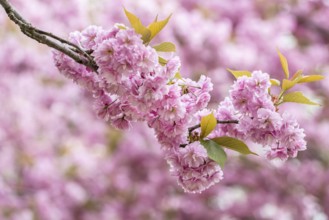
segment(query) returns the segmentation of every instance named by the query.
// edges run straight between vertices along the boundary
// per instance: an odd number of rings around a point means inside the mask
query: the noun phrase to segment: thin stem
[[[8,16],[15,24],[19,26],[22,32],[27,36],[33,39],[42,44],[48,45],[48,46],[57,50],[65,54],[70,57],[78,63],[90,68],[94,71],[97,72],[98,67],[94,60],[92,56],[78,46],[55,35],[51,33],[40,30],[34,27],[23,18],[12,6],[7,0],[0,0],[0,4],[4,9]]]
[[[281,101],[276,103],[275,102],[275,106],[279,106],[281,104],[285,102]]]
[[[217,120],[217,124],[237,124],[240,122],[237,120]],[[188,129],[190,136],[192,132],[196,129],[201,127],[201,124],[198,124],[193,126],[189,128]],[[179,147],[183,148],[187,146],[189,144],[180,144]]]
[[[237,124],[240,122],[237,120],[217,120],[217,124]],[[190,133],[196,129],[201,127],[201,124],[198,124],[189,128],[188,129],[189,133]]]

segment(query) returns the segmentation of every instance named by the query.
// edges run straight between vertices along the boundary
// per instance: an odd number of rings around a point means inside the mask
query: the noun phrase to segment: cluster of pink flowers
[[[267,150],[266,154],[268,159],[278,158],[285,160],[289,157],[296,157],[298,152],[306,149],[306,146],[304,130],[300,128],[296,120],[286,113],[281,115],[273,102],[274,97],[269,94],[269,90],[271,85],[269,75],[260,71],[254,71],[250,77],[244,76],[238,78],[231,88],[230,93],[230,97],[221,102],[217,111],[217,118],[221,120],[228,120],[232,119],[239,120],[239,125],[234,125],[230,124],[224,125],[217,125],[221,128],[216,132],[216,135],[227,135],[239,138],[245,140],[249,139],[264,146]]]
[[[1,63],[0,97],[1,101],[0,122],[0,163],[3,168],[0,172],[0,219],[17,220],[29,220],[36,218],[45,220],[62,219],[68,220],[119,219],[272,219],[326,219],[329,215],[329,180],[328,159],[329,145],[325,142],[329,132],[328,77],[319,84],[302,87],[304,91],[324,100],[322,108],[311,107],[301,110],[294,104],[284,106],[286,110],[291,111],[305,130],[308,150],[298,154],[297,158],[288,160],[284,163],[270,163],[260,157],[251,156],[243,157],[231,155],[224,171],[226,177],[219,183],[200,194],[183,193],[170,174],[153,131],[142,123],[135,123],[129,131],[119,131],[100,120],[95,120],[90,94],[59,75],[48,54],[49,49],[23,37],[18,29],[14,30],[5,13],[0,13],[2,49],[0,53]],[[210,105],[214,106],[224,98],[232,81],[231,75],[227,74],[225,67],[237,69],[260,69],[265,72],[271,73],[271,77],[282,77],[273,44],[282,49],[289,61],[290,71],[302,68],[304,73],[329,74],[329,41],[322,32],[315,31],[313,27],[299,21],[297,15],[328,31],[327,18],[329,11],[327,0],[299,1],[276,1],[270,2],[238,0],[234,1],[206,1],[186,0],[146,1],[124,0],[124,7],[134,9],[135,14],[143,16],[142,21],[153,21],[155,10],[161,17],[174,10],[173,20],[157,38],[160,42],[169,40],[176,45],[182,64],[181,72],[187,77],[195,79],[202,73],[207,73],[215,86],[212,92]],[[11,0],[17,8],[34,25],[63,36],[72,30],[79,30],[92,22],[107,27],[114,22],[127,22],[121,10],[123,1],[108,1],[64,0]],[[230,116],[230,103],[224,108],[222,103],[222,110]],[[220,127],[232,128],[231,124],[221,124]],[[35,13],[36,8],[44,10]]]
[[[220,166],[209,158],[205,149],[199,141],[193,140],[188,128],[199,123],[202,115],[210,112],[206,108],[210,99],[209,92],[214,88],[208,77],[201,76],[198,82],[179,76],[180,61],[177,56],[170,56],[165,64],[161,64],[156,50],[150,46],[144,44],[140,36],[134,30],[118,23],[111,30],[105,30],[100,27],[91,26],[80,32],[74,32],[70,34],[70,40],[92,55],[99,68],[97,74],[90,69],[75,62],[59,52],[54,52],[55,64],[61,72],[94,94],[95,102],[94,106],[98,116],[104,119],[119,129],[128,129],[133,121],[144,121],[154,130],[158,140],[162,146],[171,169],[172,173],[178,177],[178,183],[188,192],[201,192],[222,179],[223,174]],[[236,119],[240,121],[239,125],[218,125],[212,135],[227,135],[240,138],[244,140],[249,139],[270,147],[268,157],[285,159],[289,156],[296,156],[297,151],[305,149],[304,133],[293,120],[284,120],[277,111],[268,92],[270,85],[270,76],[259,71],[255,71],[250,77],[240,77],[233,86],[230,92],[230,97],[220,104],[216,114],[218,120]]]
[[[213,87],[209,78],[202,76],[198,82],[175,76],[180,67],[180,61],[178,57],[170,57],[165,65],[161,65],[158,60],[158,54],[154,48],[144,45],[139,35],[133,30],[121,25],[117,25],[108,31],[99,27],[91,26],[80,32],[71,33],[70,40],[91,53],[99,67],[97,75],[88,68],[76,63],[69,58],[58,52],[53,52],[57,68],[66,76],[93,93],[95,98],[95,109],[98,116],[108,121],[118,129],[128,129],[133,121],[145,121],[150,127],[154,129],[159,142],[161,143],[175,174],[178,174],[179,181],[186,191],[199,192],[219,181],[222,177],[222,170],[215,162],[210,161],[205,150],[200,144],[193,147],[189,145],[183,150],[178,147],[182,144],[188,144],[188,128],[198,122],[199,118],[197,113],[206,107],[210,99],[210,92]],[[194,158],[199,162],[193,162]],[[172,163],[174,157],[176,162]]]
[[[206,189],[218,182],[223,178],[223,173],[220,167],[217,163],[209,159],[207,155],[206,149],[201,145],[199,140],[188,145],[184,148],[179,149],[176,153],[170,154],[167,158],[172,173],[178,177],[178,183],[182,186],[185,191],[190,192],[201,192]]]

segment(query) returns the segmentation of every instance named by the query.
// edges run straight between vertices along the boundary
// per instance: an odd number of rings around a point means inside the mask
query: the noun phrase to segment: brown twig
[[[94,71],[97,72],[98,67],[94,60],[92,56],[78,46],[55,35],[51,33],[40,30],[34,27],[24,19],[22,17],[10,4],[7,0],[0,0],[0,4],[4,9],[8,16],[15,24],[19,26],[22,32],[27,36],[33,39],[42,44],[48,45],[48,46],[57,50],[65,54],[70,57],[78,63],[90,68]]]
[[[217,120],[217,124],[237,124],[240,122],[237,120]],[[190,133],[196,129],[201,127],[201,124],[198,124],[189,128],[188,129],[189,133]]]
[[[237,124],[240,122],[237,120],[217,120],[217,124]],[[193,126],[189,128],[188,129],[189,134],[191,137],[191,133],[196,129],[201,127],[201,124],[198,124]],[[187,146],[189,144],[180,144],[180,147],[183,148]]]

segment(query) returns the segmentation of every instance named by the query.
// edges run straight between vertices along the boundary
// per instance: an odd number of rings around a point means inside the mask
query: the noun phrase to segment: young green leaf
[[[236,79],[242,76],[252,77],[251,76],[251,72],[243,70],[242,71],[238,71],[229,69],[227,69]]]
[[[292,77],[291,80],[294,80],[301,76],[302,76],[302,70],[298,70]]]
[[[175,79],[183,79],[180,73],[181,72],[176,72],[174,76]]]
[[[166,65],[168,61],[162,57],[159,56],[158,58],[159,62],[162,66]]]
[[[216,162],[223,168],[227,159],[227,156],[225,152],[221,146],[220,146],[216,143],[210,140],[205,140],[207,141],[201,141],[201,144],[206,148],[207,152],[209,158]]]
[[[142,24],[139,18],[130,12],[125,9],[124,9],[126,16],[128,19],[132,27],[136,32],[137,33],[142,35],[142,39],[144,43],[146,43],[150,41],[151,33],[151,31]]]
[[[126,26],[119,24],[115,25],[120,29],[122,30],[126,30]]]
[[[215,128],[217,124],[217,120],[214,115],[213,113],[210,114],[201,118],[201,123],[200,121],[201,128],[201,132],[200,137],[201,139],[208,136]]]
[[[141,35],[142,35],[142,39],[144,44],[148,43],[150,40],[149,41],[151,34],[151,32],[147,29],[143,29]]]
[[[281,65],[287,79],[289,78],[289,72],[288,63],[286,57],[278,50],[277,50],[280,60]]]
[[[140,19],[132,13],[127,10],[124,7],[124,10],[125,14],[128,19],[130,23],[133,28],[138,27],[140,25],[142,25]]]
[[[157,19],[148,26],[148,28],[151,32],[151,37],[150,35],[149,41],[150,41],[165,27],[169,20],[172,15],[171,13],[167,18],[161,21],[157,21]]]
[[[274,78],[270,79],[271,85],[276,86],[280,86],[280,81],[276,79],[272,79]]]
[[[304,104],[313,105],[319,105],[319,104],[314,102],[310,100],[306,97],[304,96],[302,92],[296,91],[298,92],[292,92],[284,95],[283,98],[283,102],[291,102]]]
[[[293,81],[287,79],[283,79],[282,84],[282,90],[285,91],[289,90],[291,88],[297,84],[295,83],[297,82]]]
[[[244,142],[235,138],[230,137],[226,136],[221,136],[223,137],[219,137],[211,139],[211,140],[224,147],[238,152],[242,154],[252,154],[257,155],[256,153],[252,152]]]
[[[304,83],[318,81],[324,79],[324,76],[320,75],[306,75],[308,76],[304,76],[297,82],[300,83]]]
[[[303,78],[303,75],[298,75],[297,77],[292,80],[292,81],[296,83],[296,84],[300,82],[299,81]]]
[[[157,51],[162,52],[175,52],[176,50],[176,48],[174,44],[170,42],[164,42],[158,45],[152,47]]]

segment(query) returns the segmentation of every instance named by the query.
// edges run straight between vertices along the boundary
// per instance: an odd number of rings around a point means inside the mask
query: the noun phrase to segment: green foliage
[[[144,43],[145,43],[149,42],[152,35],[152,32],[146,27],[142,24],[139,18],[125,9],[124,9],[126,16],[128,19],[131,25],[131,26],[136,32],[137,33],[142,35],[142,39]]]
[[[293,76],[291,79],[294,80],[296,80],[298,77],[299,79],[302,74],[302,70],[298,70]]]
[[[280,60],[281,65],[287,79],[289,78],[289,72],[288,63],[286,57],[278,50],[277,50]]]
[[[245,155],[250,154],[258,155],[256,153],[252,152],[246,144],[242,141],[235,138],[230,137],[226,136],[221,136],[223,137],[219,137],[211,139],[212,141],[225,148],[227,148],[231,150],[233,150]]]
[[[227,69],[236,79],[242,76],[246,76],[249,77],[251,76],[251,72],[244,70],[239,71],[235,70]]]
[[[166,65],[168,61],[162,57],[158,56],[158,60],[159,62],[162,66]]]
[[[119,24],[117,24],[117,27],[122,30],[126,30],[126,26]]]
[[[304,83],[318,81],[324,79],[324,76],[320,75],[307,75],[309,76],[304,76],[297,82],[300,83]]]
[[[160,44],[152,47],[154,48],[154,49],[159,52],[175,52],[176,50],[176,48],[174,44],[170,42],[164,42]]]
[[[316,105],[320,105],[316,103],[305,97],[302,93],[303,92],[292,92],[287,94],[286,92],[292,88],[297,84],[301,83],[305,83],[318,81],[324,79],[324,76],[318,75],[314,75],[304,76],[302,70],[298,70],[289,80],[289,72],[287,59],[285,57],[279,50],[277,50],[278,52],[283,71],[284,71],[286,77],[287,78],[282,80],[281,87],[281,91],[276,100],[275,105],[279,105],[286,102],[291,102],[303,104]],[[271,79],[271,80],[272,85],[276,85],[278,84],[272,81],[276,79]]]
[[[143,25],[141,21],[137,16],[130,12],[125,9],[124,9],[126,17],[127,17],[129,21],[131,26],[136,32],[136,33],[141,34],[144,44],[148,44],[167,24],[169,22],[170,18],[173,15],[169,15],[166,19],[159,21],[158,20],[158,16],[156,16],[156,17],[152,23],[147,26],[147,27]]]
[[[282,91],[286,91],[292,88],[297,83],[296,81],[292,81],[288,79],[283,79],[282,84]]]
[[[227,156],[223,148],[215,142],[210,140],[203,140],[202,139],[201,144],[206,148],[207,152],[209,158],[216,162],[223,168],[227,159]]]
[[[172,15],[171,13],[167,18],[161,21],[157,21],[157,17],[156,17],[155,21],[151,23],[148,27],[148,28],[151,32],[150,40],[151,40],[166,26]]]
[[[177,72],[174,77],[176,79],[183,79],[180,73],[181,72]]]
[[[296,92],[292,92],[284,95],[283,98],[283,102],[291,102],[304,104],[313,105],[319,105],[319,104],[314,102],[310,100],[306,97],[304,96],[302,92],[298,91]]]
[[[280,86],[280,84],[281,84],[279,80],[275,79],[270,79],[271,85],[276,86]]]
[[[201,128],[201,132],[200,137],[201,139],[208,136],[215,128],[217,124],[217,120],[214,115],[213,113],[210,114],[201,118],[201,123],[200,121]]]

